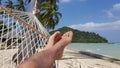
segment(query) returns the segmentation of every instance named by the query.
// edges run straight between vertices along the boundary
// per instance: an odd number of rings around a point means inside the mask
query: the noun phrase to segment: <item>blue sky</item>
[[[59,4],[59,12],[63,13],[62,14],[62,17],[58,25],[57,25],[55,29],[60,28],[64,26],[69,26],[69,27],[83,31],[86,31],[98,33],[100,35],[106,38],[110,42],[120,42],[120,0],[58,0],[60,1]],[[29,6],[31,5],[27,6],[28,10],[30,10]],[[5,1],[7,0],[3,0]]]
[[[59,7],[59,12],[61,12],[63,16],[62,17],[59,23],[56,27],[57,28],[55,29],[60,28],[64,26],[68,26],[73,28],[76,29],[83,31],[88,31],[97,33],[102,36],[108,39],[109,42],[120,42],[120,0],[60,0]]]

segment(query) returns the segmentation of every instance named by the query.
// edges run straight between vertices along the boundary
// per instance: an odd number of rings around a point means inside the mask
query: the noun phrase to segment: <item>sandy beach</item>
[[[120,68],[120,64],[112,61],[110,60],[111,61],[108,60],[96,58],[92,56],[82,54],[81,55],[79,51],[69,50],[71,49],[65,49],[64,54],[62,60],[60,60],[56,61],[57,68]],[[118,62],[120,62],[119,60]]]
[[[61,60],[57,60],[56,63],[56,67],[59,68],[120,68],[120,64],[115,62],[103,59],[99,59],[92,56],[87,55],[82,53],[82,54],[78,51],[67,49],[65,49],[63,56]],[[10,56],[14,54],[17,50],[15,49],[9,49],[6,51],[1,50],[0,53],[0,68],[10,68],[15,68],[15,64],[11,61],[11,57]],[[6,61],[4,61],[4,67],[3,66],[2,62],[3,63],[2,59],[3,60],[6,59]],[[3,53],[5,55],[4,59],[2,58]],[[119,60],[118,62],[120,62]]]
[[[12,57],[17,51],[17,49],[9,49],[7,50],[0,50],[0,68],[15,68],[15,63],[12,62]]]

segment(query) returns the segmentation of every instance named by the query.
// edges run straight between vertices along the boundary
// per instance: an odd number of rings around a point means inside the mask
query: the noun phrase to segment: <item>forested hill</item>
[[[97,34],[93,32],[89,32],[81,31],[74,29],[73,29],[69,27],[63,27],[61,28],[60,28],[54,31],[51,31],[50,34],[52,34],[56,31],[59,31],[63,34],[68,31],[72,31],[74,33],[72,42],[73,42],[76,43],[74,42],[79,43],[77,42],[82,43],[107,43],[108,41],[104,38]]]

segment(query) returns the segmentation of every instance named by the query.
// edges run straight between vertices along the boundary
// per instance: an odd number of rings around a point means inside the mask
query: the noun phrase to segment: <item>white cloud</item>
[[[116,11],[120,11],[120,3],[113,5],[113,10]]]
[[[61,3],[67,3],[73,1],[71,0],[60,0]]]
[[[110,17],[114,17],[114,13],[117,12],[119,12],[120,14],[120,3],[117,3],[116,5],[115,3],[111,9],[106,11],[106,12],[109,18]]]
[[[80,30],[87,31],[96,31],[103,30],[101,31],[112,30],[120,30],[120,20],[118,20],[118,21],[106,23],[102,23],[88,22],[83,24],[79,24],[71,25],[69,27]]]
[[[79,2],[83,1],[87,1],[85,0],[60,0],[61,3],[68,3],[74,1],[81,1]]]
[[[106,11],[106,12],[109,18],[110,17],[114,17],[113,13],[110,11]]]

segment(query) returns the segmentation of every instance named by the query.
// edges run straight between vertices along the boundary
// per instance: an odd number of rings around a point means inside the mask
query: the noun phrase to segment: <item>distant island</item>
[[[73,37],[72,43],[107,43],[108,41],[108,40],[100,36],[100,35],[93,32],[89,32],[81,31],[74,29],[73,29],[69,27],[63,27],[61,28],[60,28],[56,30],[50,32],[50,34],[52,34],[57,31],[59,31],[63,34],[68,31],[73,31],[74,34]]]

